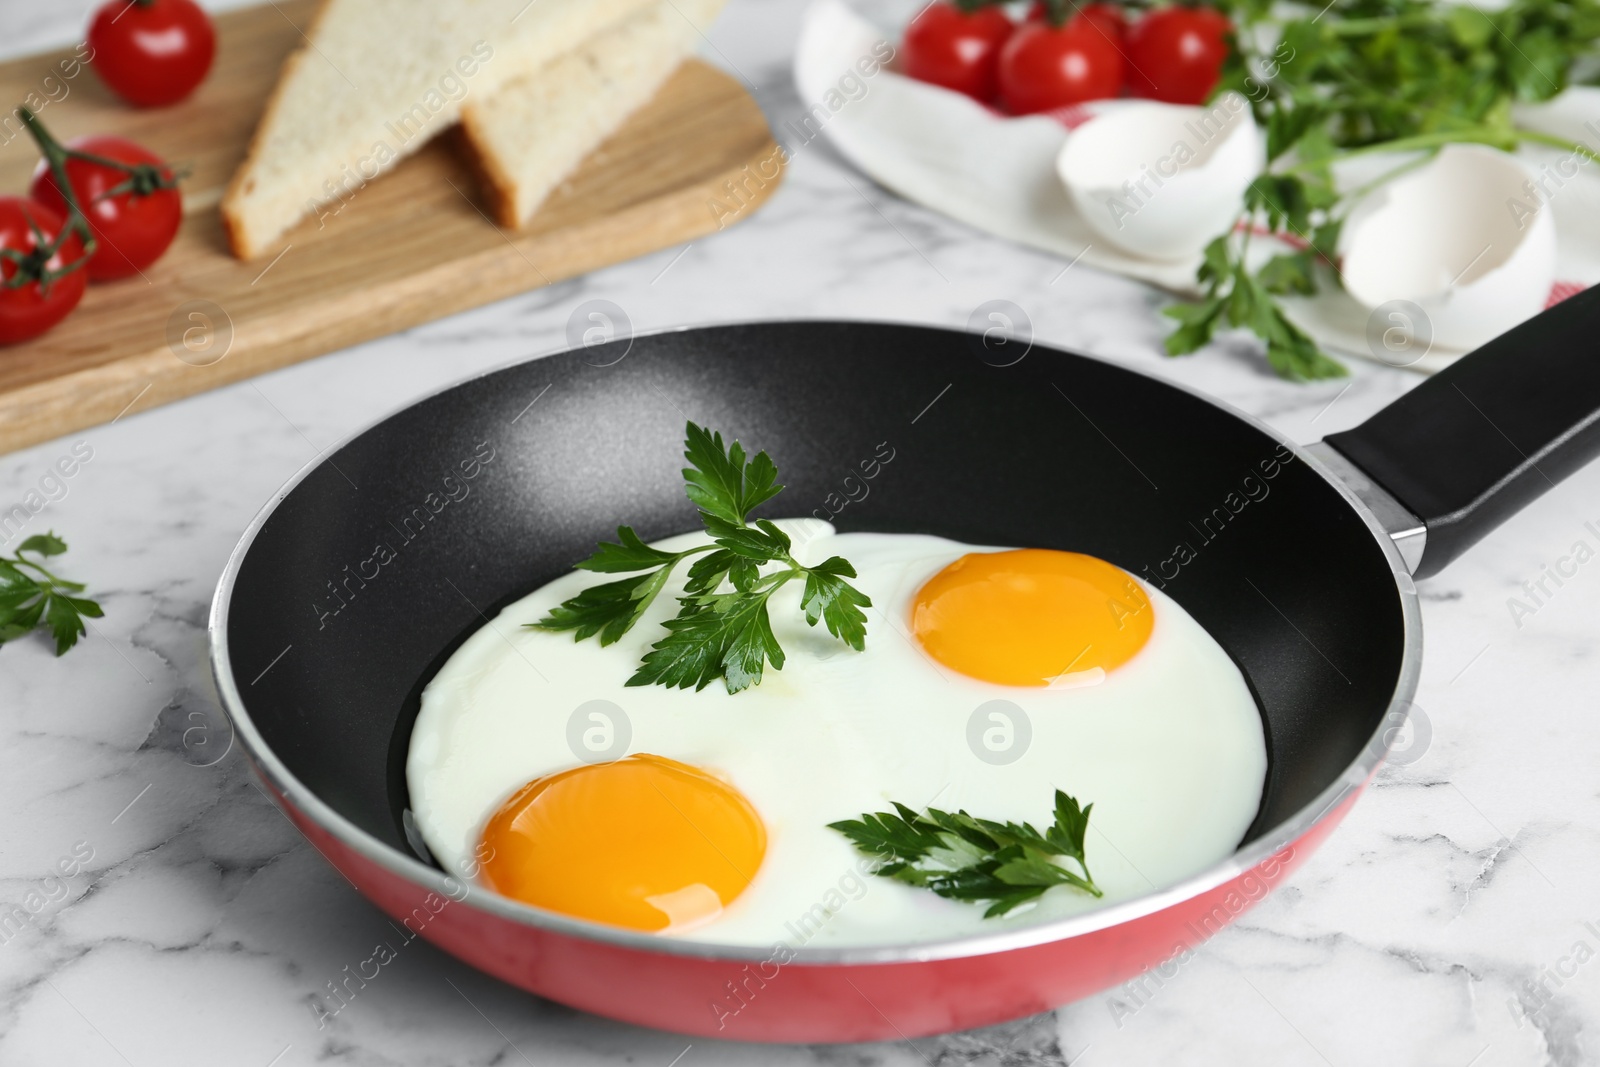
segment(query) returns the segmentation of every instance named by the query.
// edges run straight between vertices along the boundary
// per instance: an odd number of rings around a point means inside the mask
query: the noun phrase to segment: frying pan
[[[1259,901],[1326,837],[1374,773],[1404,716],[1418,676],[1421,635],[1413,575],[1430,575],[1600,449],[1600,363],[1591,352],[1600,294],[1594,289],[1554,308],[1418,386],[1360,427],[1301,450],[1264,425],[1186,389],[1092,358],[932,328],[844,322],[762,323],[665,332],[515,364],[451,386],[384,419],[301,471],[255,519],[228,563],[215,598],[210,628],[217,686],[246,753],[277,802],[319,850],[409,938],[420,936],[505,981],[580,1009],[651,1027],[745,1040],[820,1042],[902,1038],[987,1025],[1058,1006],[1166,964]],[[775,510],[828,517],[843,531],[925,532],[972,543],[1066,548],[1107,558],[1175,597],[1232,655],[1252,688],[1265,722],[1271,761],[1259,814],[1235,854],[1183,883],[1064,920],[928,944],[857,948],[737,948],[621,930],[542,911],[494,895],[434,866],[408,843],[403,765],[421,688],[460,642],[504,605],[565,572],[621,520],[650,540],[696,527],[677,469],[686,416],[772,453],[788,487]],[[857,464],[884,442],[895,454],[863,493]],[[321,996],[330,1011],[358,989],[353,973]]]

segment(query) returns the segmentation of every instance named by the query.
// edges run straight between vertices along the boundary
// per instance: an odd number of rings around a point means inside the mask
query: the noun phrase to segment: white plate
[[[1047,115],[1006,117],[964,96],[884,70],[863,77],[856,64],[886,42],[899,52],[901,18],[878,25],[841,0],[813,0],[804,17],[795,59],[795,76],[810,134],[820,129],[844,156],[880,184],[903,197],[982,230],[1078,262],[1154,284],[1183,296],[1196,295],[1194,275],[1200,255],[1186,261],[1155,261],[1129,255],[1100,242],[1071,203],[1057,175],[1054,161],[1073,128],[1103,109],[1125,106],[1121,101],[1103,101]],[[1554,301],[1600,281],[1600,163],[1584,167],[1555,190],[1551,202],[1559,234]],[[1322,345],[1332,352],[1377,360],[1366,338],[1370,311],[1335,286],[1326,285],[1316,297],[1284,300],[1286,311]],[[1575,88],[1549,104],[1518,109],[1518,123],[1600,147],[1600,89]],[[1338,173],[1340,187],[1350,188],[1401,161],[1399,157],[1368,157]],[[1444,368],[1463,352],[1437,347],[1408,365],[1426,373]],[[1518,153],[1534,168],[1559,165],[1565,156],[1559,149],[1529,148]],[[1285,250],[1276,240],[1255,240],[1251,259]]]

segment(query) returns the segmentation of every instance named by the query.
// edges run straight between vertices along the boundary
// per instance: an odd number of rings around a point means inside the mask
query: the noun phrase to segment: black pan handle
[[[1422,556],[1413,569],[1418,578],[1433,575],[1512,515],[1600,454],[1600,285],[1565,300],[1469,354],[1351,430],[1328,436],[1326,442],[1426,525]]]

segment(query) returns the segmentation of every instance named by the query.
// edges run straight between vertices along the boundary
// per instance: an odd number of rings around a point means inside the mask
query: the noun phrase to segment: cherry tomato
[[[1015,29],[1012,20],[997,7],[983,7],[968,15],[946,2],[934,2],[923,10],[906,29],[904,70],[911,77],[960,92],[984,102],[994,100],[997,88],[997,68],[1000,51]]]
[[[1130,90],[1134,95],[1177,104],[1199,104],[1205,101],[1218,82],[1223,64],[1228,54],[1228,37],[1233,27],[1225,17],[1212,8],[1172,6],[1150,12],[1131,27],[1127,39]]]
[[[12,344],[27,340],[46,332],[68,315],[83,297],[87,275],[83,267],[47,279],[81,258],[82,246],[76,234],[69,236],[49,259],[40,262],[40,251],[54,241],[64,225],[64,219],[48,208],[18,196],[0,196],[0,248],[23,255],[25,261],[20,264],[8,256],[0,261],[0,278],[6,283],[0,287],[0,344]],[[10,286],[20,273],[28,280],[15,287]]]
[[[1068,21],[1086,20],[1095,25],[1119,46],[1123,44],[1127,31],[1127,22],[1122,9],[1117,3],[1095,2],[1080,6]],[[1048,6],[1041,0],[1036,0],[1027,17],[1028,22],[1048,22]]]
[[[119,279],[138,273],[153,264],[170,246],[182,220],[181,193],[171,184],[173,174],[153,153],[130,141],[110,135],[75,139],[67,144],[68,149],[143,168],[136,176],[108,165],[71,157],[65,165],[68,181],[97,241],[88,264],[89,277],[96,281]],[[65,218],[69,210],[50,169],[41,161],[29,192],[35,200]]]
[[[1117,95],[1122,88],[1124,62],[1116,44],[1089,21],[1077,19],[1058,29],[1046,23],[1031,23],[1020,28],[1002,50],[999,75],[1001,98],[1007,110],[1014,114],[1027,114]]]
[[[135,107],[156,107],[174,103],[189,95],[207,75],[215,54],[215,33],[208,15],[192,0],[110,0],[95,14],[86,37],[93,56],[91,64],[108,87]]]

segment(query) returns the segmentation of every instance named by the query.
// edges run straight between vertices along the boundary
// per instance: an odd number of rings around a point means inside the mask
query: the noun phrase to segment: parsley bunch
[[[1298,381],[1334,377],[1347,373],[1284,315],[1277,297],[1317,293],[1320,263],[1332,263],[1345,212],[1360,195],[1422,162],[1447,143],[1479,143],[1510,151],[1522,143],[1547,144],[1586,161],[1600,161],[1593,148],[1516,125],[1512,105],[1543,102],[1595,72],[1600,26],[1600,0],[1512,0],[1498,11],[1432,0],[1335,0],[1327,6],[1276,3],[1271,0],[1231,0],[1220,5],[1234,21],[1236,40],[1217,92],[1233,90],[1250,100],[1255,119],[1266,133],[1268,166],[1249,188],[1238,223],[1207,246],[1197,278],[1206,291],[1201,300],[1165,309],[1180,325],[1166,340],[1169,355],[1189,354],[1206,344],[1222,326],[1246,327],[1265,342],[1268,361],[1279,374]],[[1334,185],[1332,165],[1356,156],[1377,153],[1420,153],[1363,189],[1342,197]],[[1272,257],[1259,271],[1247,266],[1251,223],[1306,244],[1304,251]]]
[[[84,617],[98,618],[104,616],[101,607],[93,600],[72,595],[84,591],[84,584],[64,580],[45,568],[42,560],[65,553],[67,545],[52,532],[27,538],[19,547],[14,557],[0,557],[0,644],[25,636],[38,628],[48,629],[54,638],[58,657],[72,648],[85,631]],[[30,560],[27,553],[39,558]]]
[[[768,606],[771,595],[791,580],[803,579],[802,609],[810,626],[822,621],[830,633],[859,652],[865,648],[867,596],[846,582],[857,574],[848,562],[837,555],[809,568],[792,557],[790,537],[768,519],[749,520],[750,512],[780,493],[775,465],[764,450],[748,460],[741,444],[689,422],[686,429],[684,478],[688,495],[713,543],[673,554],[645,545],[630,527],[618,526],[616,543],[604,542],[576,567],[602,573],[644,573],[587,588],[529,627],[551,631],[572,631],[579,642],[598,634],[602,645],[612,644],[636,625],[680,561],[699,556],[689,568],[678,615],[664,623],[668,633],[655,643],[627,684],[702,689],[720,677],[731,694],[760,683],[766,664],[780,671],[786,658],[771,629]],[[762,574],[766,564],[778,564],[779,568]]]
[[[886,860],[875,874],[927,889],[945,898],[970,902],[993,901],[984,913],[985,918],[1004,915],[1022,904],[1035,900],[1054,885],[1071,885],[1100,898],[1103,894],[1091,877],[1085,861],[1085,836],[1092,806],[1080,808],[1076,799],[1057,789],[1053,825],[1043,834],[1027,823],[997,822],[976,818],[961,810],[953,814],[930,808],[922,815],[896,802],[896,813],[863,814],[860,819],[830,823],[829,827],[847,836],[861,852]],[[1082,872],[1081,876],[1055,862],[1057,857],[1073,860]]]

